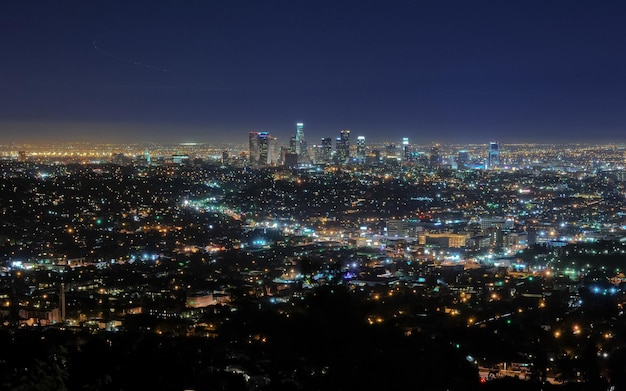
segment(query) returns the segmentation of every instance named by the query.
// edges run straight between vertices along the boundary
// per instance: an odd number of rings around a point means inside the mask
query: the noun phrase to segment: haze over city
[[[0,142],[99,141],[155,141],[172,142],[245,141],[248,131],[270,131],[286,144],[296,122],[306,122],[310,141],[334,134],[348,128],[377,142],[409,137],[416,142],[485,142],[493,138],[506,142],[623,141],[626,116],[625,79],[626,7],[623,2],[543,1],[506,2],[326,1],[236,1],[220,2],[126,1],[62,2],[30,1],[6,3],[0,15],[2,61],[0,65]]]

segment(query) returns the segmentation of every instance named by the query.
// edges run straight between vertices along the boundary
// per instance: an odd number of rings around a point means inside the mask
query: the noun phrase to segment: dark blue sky
[[[626,141],[626,4],[622,1],[364,1],[235,1],[22,1],[2,2],[0,15],[0,142],[67,140],[128,141],[245,141],[249,130],[269,130],[285,143],[299,121],[304,121],[306,138],[315,143],[323,136],[335,137],[345,127],[374,140],[395,140],[407,135],[413,143],[462,142]]]

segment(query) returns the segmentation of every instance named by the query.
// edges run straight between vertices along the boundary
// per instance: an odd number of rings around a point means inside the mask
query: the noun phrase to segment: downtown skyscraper
[[[349,162],[350,156],[350,130],[341,130],[340,137],[337,138],[336,143],[337,162],[341,164]]]
[[[332,162],[332,139],[330,138],[322,138],[321,143],[321,159],[319,159],[318,163],[321,162],[327,164],[333,163]]]
[[[364,162],[366,157],[366,153],[365,136],[358,136],[357,139],[357,145],[356,156],[360,163]]]
[[[497,168],[500,164],[500,152],[499,143],[497,142],[490,142],[489,146],[488,157],[488,169],[493,169]]]
[[[307,145],[304,134],[304,125],[301,121],[296,124],[296,132],[295,136],[293,152],[298,155],[298,161],[302,163],[309,163],[310,157],[308,151]]]
[[[410,161],[412,157],[411,154],[411,147],[409,143],[409,140],[406,136],[402,141],[402,152],[403,156],[402,157],[402,161],[406,162]]]
[[[277,144],[277,138],[270,136],[269,132],[249,132],[249,159],[252,166],[276,165],[278,159]]]

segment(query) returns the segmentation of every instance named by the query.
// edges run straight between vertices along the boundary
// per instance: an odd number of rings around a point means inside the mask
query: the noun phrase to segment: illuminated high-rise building
[[[290,137],[289,152],[297,155],[296,151],[297,147],[296,148],[297,144],[296,137],[295,135]]]
[[[303,152],[302,149],[302,143],[305,141],[304,136],[303,123],[297,123],[296,125],[295,146],[295,153],[299,155]]]
[[[306,163],[310,162],[310,155],[307,147],[307,143],[304,136],[304,124],[300,122],[296,124],[296,133],[294,142],[295,142],[294,146],[295,148],[294,152],[298,155],[299,162]]]
[[[365,138],[364,136],[358,136],[357,139],[357,144],[356,155],[360,162],[364,162],[365,160],[366,155]]]
[[[254,165],[258,163],[259,159],[259,132],[250,132],[249,135],[249,160],[252,165]]]
[[[277,145],[277,141],[275,137],[270,136],[269,132],[250,132],[249,137],[249,146],[250,162],[254,166],[276,165],[278,158]]]
[[[312,162],[315,164],[323,164],[325,163],[323,153],[323,149],[321,144],[313,144],[311,147]]]
[[[499,143],[497,142],[490,142],[489,146],[488,157],[488,167],[489,169],[493,169],[497,168],[500,164],[500,154]]]
[[[411,159],[411,148],[409,143],[409,139],[405,137],[402,142],[403,148],[403,161],[410,161]]]
[[[332,162],[332,139],[330,138],[322,138],[321,149],[322,149],[321,154],[321,160],[316,163],[321,163],[328,164]]]
[[[338,163],[347,163],[350,158],[350,130],[341,130],[340,135],[336,141],[336,145],[337,157]]]
[[[261,151],[260,160],[262,164],[271,165],[275,165],[278,160],[278,146],[277,139],[269,135],[269,132],[260,132],[260,145]]]
[[[433,167],[439,166],[440,162],[439,148],[437,144],[431,148],[429,159],[429,164],[432,168]]]
[[[470,158],[469,160],[469,155],[468,151],[464,150],[462,150],[458,152],[457,160],[456,162],[459,170],[463,170],[469,168]]]

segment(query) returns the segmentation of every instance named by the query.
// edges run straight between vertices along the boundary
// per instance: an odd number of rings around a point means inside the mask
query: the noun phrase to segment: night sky
[[[626,3],[622,1],[355,1],[236,1],[48,1],[11,0],[2,2],[0,9],[0,142],[99,141],[245,142],[249,131],[268,130],[286,144],[298,121],[305,122],[305,135],[311,144],[323,136],[336,137],[341,129],[351,129],[354,135],[365,135],[369,140],[395,141],[408,136],[412,143],[449,142],[457,143],[515,142],[626,141]]]

